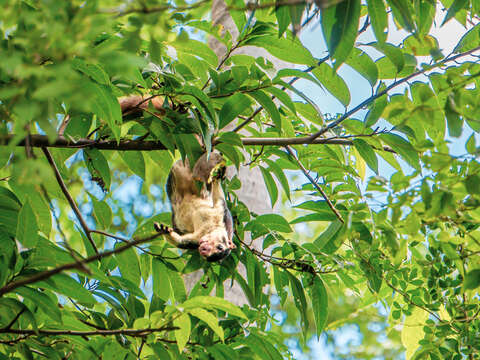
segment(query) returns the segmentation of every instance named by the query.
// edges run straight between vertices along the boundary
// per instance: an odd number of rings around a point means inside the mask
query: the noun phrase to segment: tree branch
[[[287,145],[286,148],[289,154],[293,157],[295,161],[298,165],[301,170],[308,179],[312,184],[320,193],[326,202],[327,204],[331,209],[339,220],[343,223],[344,223],[344,221],[342,217],[338,211],[334,206],[324,191],[308,172],[304,166],[302,164],[296,155],[291,147]]]
[[[99,330],[84,331],[66,330],[50,330],[38,329],[38,331],[31,329],[8,329],[4,328],[0,329],[0,334],[13,334],[26,335],[30,336],[35,335],[58,336],[58,335],[81,336],[88,336],[99,335],[103,336],[116,335],[125,335],[135,337],[142,337],[148,334],[164,331],[168,331],[178,329],[175,327],[163,327],[159,328],[130,329]]]
[[[98,250],[94,241],[91,235],[90,229],[89,229],[74,200],[68,190],[63,180],[59,171],[51,154],[47,148],[43,147],[42,149],[45,155],[55,174],[56,179],[70,206],[74,212],[80,224],[84,231],[87,238],[97,254],[98,254]]]
[[[262,260],[271,264],[271,265],[280,267],[284,269],[288,269],[301,272],[307,272],[313,274],[324,274],[333,273],[338,271],[338,269],[323,269],[315,268],[313,261],[291,259],[278,257],[266,254],[263,252],[257,250],[241,240],[237,232],[235,232],[237,238],[241,244],[253,254],[258,257]]]
[[[95,148],[101,150],[140,151],[165,150],[167,149],[160,141],[150,140],[120,140],[118,143],[114,140],[103,140],[81,139],[74,141],[61,137],[57,138],[54,142],[50,143],[48,137],[44,135],[29,135],[30,147],[37,147],[48,148],[46,147],[79,149],[86,148]],[[343,145],[342,146],[354,145],[351,140],[332,138],[326,139],[322,138],[318,138],[312,141],[309,137],[273,138],[253,138],[241,138],[242,144],[246,146],[282,146],[291,145],[314,144]],[[8,145],[15,137],[15,135],[4,135],[0,137],[0,146]],[[390,148],[385,146],[380,150],[396,153]],[[25,138],[16,144],[16,146],[25,146]]]
[[[471,54],[476,51],[480,50],[480,46],[463,53],[458,54],[449,58],[446,58],[431,65],[432,66],[427,66],[423,69],[409,75],[404,78],[397,81],[391,84],[382,91],[375,94],[368,98],[358,105],[343,115],[339,118],[308,137],[312,142],[320,136],[338,125],[342,122],[347,119],[352,115],[382,96],[386,95],[391,90],[419,75],[421,75],[429,71],[439,67],[443,65],[448,62],[454,61],[460,58]]]
[[[89,263],[124,251],[132,247],[155,239],[164,234],[160,232],[148,237],[134,240],[120,247],[90,256],[80,261],[64,264],[49,270],[44,271],[23,279],[11,282],[0,288],[0,296],[10,292],[19,287],[23,286],[47,279],[57,274],[67,270],[78,269],[82,269],[82,267]]]

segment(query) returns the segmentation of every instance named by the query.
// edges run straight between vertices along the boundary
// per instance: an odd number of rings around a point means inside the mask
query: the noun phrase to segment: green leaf
[[[337,218],[335,214],[330,210],[328,211],[324,211],[316,213],[306,215],[296,218],[290,222],[290,224],[294,224],[310,222],[315,221],[333,221]]]
[[[92,294],[86,289],[77,281],[69,275],[60,273],[50,278],[45,281],[38,282],[36,286],[46,288],[72,298],[76,300],[85,305],[92,306],[96,303],[96,301]]]
[[[376,84],[378,77],[378,70],[376,65],[372,59],[364,52],[356,48],[354,48],[351,53],[349,58],[346,60],[346,64],[347,64],[353,68],[358,72],[366,79],[370,82],[371,86],[373,86]]]
[[[476,142],[475,135],[473,132],[472,134],[467,141],[465,146],[467,151],[471,154],[476,154],[477,150],[476,149]]]
[[[215,332],[222,342],[224,341],[224,333],[223,328],[218,325],[218,320],[216,316],[215,316],[211,313],[201,308],[193,308],[195,309],[190,309],[189,308],[188,313],[196,317],[207,324],[211,329]]]
[[[168,277],[173,294],[174,299],[178,302],[182,302],[186,300],[186,292],[185,285],[183,279],[177,270],[173,270],[169,268],[168,269]]]
[[[251,101],[247,95],[240,93],[236,93],[228,99],[228,101],[223,105],[221,110],[219,114],[219,129],[222,129],[251,106]]]
[[[141,151],[118,151],[119,154],[130,170],[144,180],[145,180],[145,161],[143,155]]]
[[[401,50],[397,47],[389,43],[371,43],[368,45],[372,46],[379,51],[385,54],[390,61],[395,65],[397,72],[400,72],[403,68],[405,64],[405,59],[403,54]],[[382,70],[378,63],[377,59],[377,66],[380,71]]]
[[[361,4],[360,0],[344,0],[334,6],[330,6],[322,10],[322,21],[321,21],[323,33],[326,40],[330,56],[335,59],[335,70],[348,58],[353,48],[358,32]]]
[[[290,12],[289,10],[290,6],[277,6],[275,10],[275,14],[278,24],[278,36],[280,37],[284,34],[288,27],[291,22]]]
[[[25,298],[30,300],[35,306],[39,306],[45,314],[55,321],[61,323],[62,321],[62,316],[59,308],[57,302],[52,301],[50,297],[43,293],[35,289],[25,286],[23,286],[16,289],[15,292]]]
[[[170,44],[180,53],[190,54],[201,58],[208,62],[212,67],[216,67],[218,64],[218,58],[214,51],[208,46],[203,42],[191,39],[188,39],[188,41],[176,41]]]
[[[462,37],[458,43],[455,47],[453,51],[456,53],[465,52],[473,49],[479,46],[480,42],[480,24],[477,24],[462,36]]]
[[[214,346],[208,347],[205,349],[208,351],[209,355],[213,357],[214,359],[225,360],[237,360],[238,356],[235,350],[231,347],[227,345],[223,344],[219,343],[221,344],[215,344]]]
[[[401,26],[407,30],[407,31],[412,32],[415,30],[415,24],[412,17],[415,12],[412,3],[407,1],[397,0],[387,0],[387,2],[391,8],[395,18]]]
[[[191,328],[191,322],[190,318],[188,314],[182,314],[181,316],[173,320],[173,326],[180,328],[174,331],[175,336],[179,351],[182,352],[186,345],[190,336]]]
[[[480,285],[480,269],[476,269],[467,273],[463,284],[464,289],[469,290],[473,290],[479,287]]]
[[[272,208],[273,208],[278,198],[278,190],[275,182],[269,171],[263,167],[259,166],[262,173],[263,178],[269,194]]]
[[[385,5],[383,0],[367,0],[368,14],[370,18],[373,30],[376,38],[378,42],[383,43],[386,41],[387,35],[385,31],[386,29],[388,33],[388,15],[386,10]]]
[[[405,356],[406,354],[406,359],[412,359],[413,355],[419,346],[419,342],[423,339],[425,335],[423,330],[425,322],[428,318],[428,312],[418,307],[414,306],[410,314],[411,315],[406,316],[404,321],[403,328],[401,334],[401,340],[406,349]]]
[[[170,355],[170,354],[166,348],[166,346],[160,342],[156,342],[154,343],[150,343],[149,345],[153,350],[158,359],[166,360],[170,360],[172,359]]]
[[[278,180],[282,186],[285,193],[288,199],[291,200],[290,197],[290,188],[287,177],[285,175],[282,168],[275,162],[269,159],[264,160],[269,166],[269,171],[273,172]]]
[[[382,134],[378,136],[388,145],[402,157],[408,164],[418,171],[420,171],[419,156],[417,152],[409,142],[401,137],[397,135],[393,134]]]
[[[293,232],[288,222],[282,216],[275,214],[266,214],[258,216],[245,227],[246,232],[251,226],[256,225],[260,225],[265,227],[271,230],[287,233]]]
[[[138,255],[132,246],[130,248],[126,250],[119,253],[115,254],[119,268],[123,277],[129,280],[139,287],[141,279],[140,266]],[[123,246],[124,244],[118,241],[116,248]],[[163,274],[164,277],[167,274]]]
[[[83,85],[87,87],[87,91],[92,94],[91,98],[88,100],[92,108],[92,111],[101,119],[105,121],[112,132],[116,140],[119,141],[121,132],[122,116],[120,105],[111,88],[105,85],[101,85],[91,82]]]
[[[324,284],[322,280],[318,275],[313,278],[313,284],[310,291],[310,295],[312,302],[312,306],[315,323],[316,327],[317,339],[319,338],[324,328],[327,321],[328,313],[328,296]]]
[[[165,301],[169,300],[170,294],[170,285],[169,280],[167,274],[167,269],[164,263],[158,259],[154,258],[152,261],[152,273],[153,293],[161,299]]]
[[[9,190],[0,186],[0,225],[3,225],[6,232],[13,236],[16,234],[18,221],[18,213],[21,208],[21,204],[13,193]]]
[[[84,160],[90,173],[93,180],[102,185],[103,190],[107,191],[110,187],[111,180],[110,169],[107,161],[103,155],[98,149],[93,148],[91,149],[84,149]]]
[[[278,131],[281,131],[281,121],[280,114],[278,110],[276,105],[271,98],[271,97],[261,90],[255,91],[247,93],[253,98],[268,112],[274,123]]]
[[[327,90],[331,94],[341,102],[344,106],[348,106],[350,102],[350,93],[348,88],[344,80],[339,76],[337,74],[334,69],[325,63],[321,64],[311,71],[315,76],[322,84]]]
[[[8,323],[18,314],[22,311],[23,312],[21,316],[22,320],[26,320],[27,324],[31,325],[35,332],[37,332],[38,328],[36,320],[32,312],[21,302],[17,300],[12,298],[2,297],[0,300],[0,309],[4,310],[8,310],[10,316],[10,320]],[[1,316],[4,316],[3,312]],[[14,325],[16,324],[11,324]]]
[[[284,104],[292,113],[296,114],[296,111],[295,106],[291,98],[285,91],[278,88],[272,86],[265,89],[265,90],[269,92]]]
[[[266,360],[282,360],[283,358],[279,351],[265,338],[262,338],[255,334],[256,333],[251,332],[248,337],[246,337],[241,341],[246,344],[259,359]]]
[[[375,152],[372,148],[365,140],[361,139],[354,139],[353,144],[359,153],[365,161],[372,171],[373,170],[378,176],[378,160]]]
[[[230,160],[233,162],[233,163],[237,168],[238,169],[243,158],[243,155],[236,148],[236,147],[228,143],[219,143],[214,147],[218,150]]]
[[[243,148],[243,144],[240,135],[236,133],[232,132],[223,132],[225,133],[220,133],[220,135],[218,139],[219,141],[225,143]]]
[[[387,95],[383,95],[375,100],[371,106],[365,118],[365,127],[371,127],[376,124],[379,119],[382,115],[384,110],[388,103],[387,99]],[[377,94],[381,92],[386,88],[385,83],[381,82],[378,87],[376,92]]]
[[[452,4],[448,10],[446,15],[441,25],[439,26],[442,26],[457,14],[457,12],[465,8],[466,8],[469,3],[469,0],[454,0],[453,4]]]
[[[201,90],[193,86],[185,85],[183,88],[183,92],[192,96],[192,97],[200,102],[200,106],[197,105],[198,110],[206,112],[207,119],[202,119],[206,124],[214,127],[218,124],[217,117],[217,113],[214,109],[211,99]]]
[[[296,5],[287,5],[285,6],[289,8],[290,16],[292,24],[292,31],[295,36],[301,29],[301,25],[305,8],[305,7],[304,3],[300,3]]]
[[[436,11],[434,2],[426,1],[419,1],[415,2],[416,12],[416,21],[417,25],[418,33],[421,36],[427,35],[429,33],[434,20]]]
[[[314,245],[318,247],[321,251],[322,250],[330,243],[335,240],[341,231],[342,227],[343,224],[337,219],[335,221],[330,224],[327,228],[318,238],[313,241]]]
[[[235,305],[224,299],[218,297],[210,296],[196,296],[189,299],[182,304],[182,307],[186,310],[193,309],[198,307],[208,309],[215,309],[223,311],[237,317],[247,320],[247,318],[243,312]]]
[[[296,77],[308,80],[321,87],[322,87],[322,85],[315,77],[311,75],[307,72],[296,69],[282,69],[277,72],[277,73],[275,77],[272,81],[274,84],[278,82],[278,79],[294,77]]]
[[[256,36],[248,39],[242,43],[242,47],[247,45],[261,47],[268,51],[272,55],[283,61],[295,64],[301,64],[309,66],[314,66],[316,62],[310,51],[303,46],[298,38],[294,38],[290,36],[288,38],[282,37],[280,38],[276,35],[264,35],[260,36]]]
[[[109,77],[103,69],[98,65],[94,64],[90,64],[79,58],[74,58],[72,61],[72,67],[77,70],[86,75],[98,83],[104,85],[109,85],[110,81]]]
[[[469,194],[476,195],[480,195],[480,177],[478,174],[474,174],[469,176],[465,179],[465,185],[467,190]]]
[[[302,285],[300,281],[288,271],[287,272],[290,283],[293,297],[295,305],[299,311],[301,315],[302,322],[302,326],[304,337],[306,337],[307,330],[309,325],[307,309],[307,304],[304,290]]]
[[[92,194],[90,197],[93,205],[94,215],[97,222],[97,229],[108,229],[112,222],[113,216],[112,211],[109,205],[104,201],[98,201]]]
[[[25,201],[19,213],[18,218],[16,236],[17,240],[24,246],[28,248],[34,247],[36,245],[38,238],[38,227],[36,218],[30,203],[29,197],[26,197]]]
[[[247,26],[247,20],[245,14],[247,14],[243,11],[239,11],[235,9],[231,9],[229,12],[236,26],[239,33],[242,34]],[[225,3],[229,6],[235,7],[238,8],[242,8],[246,5],[245,4],[242,0],[226,0]]]

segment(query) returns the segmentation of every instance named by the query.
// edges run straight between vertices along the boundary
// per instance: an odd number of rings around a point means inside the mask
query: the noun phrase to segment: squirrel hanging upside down
[[[220,181],[225,173],[225,161],[219,152],[213,151],[207,158],[207,154],[202,154],[191,171],[188,159],[184,161],[180,160],[173,165],[167,180],[167,192],[172,208],[172,223],[173,229],[158,223],[154,224],[156,230],[165,233],[167,240],[176,247],[186,249],[198,249],[201,256],[210,262],[219,261],[225,258],[235,246],[232,241],[233,235],[233,219],[227,207]],[[144,95],[133,95],[119,99],[123,117],[140,114],[151,105],[159,115],[164,114],[163,101],[160,97]],[[199,181],[202,185],[200,191],[195,181]]]
[[[225,161],[218,152],[212,152],[207,160],[207,154],[201,156],[191,171],[188,159],[184,161],[180,160],[173,165],[167,181],[167,192],[172,208],[172,229],[155,222],[155,230],[166,233],[167,240],[176,247],[187,249],[198,248],[200,255],[209,262],[220,261],[230,254],[230,251],[236,247],[233,243],[233,219],[227,207],[220,181],[225,172]],[[197,187],[194,181],[199,181],[203,184],[200,191]]]

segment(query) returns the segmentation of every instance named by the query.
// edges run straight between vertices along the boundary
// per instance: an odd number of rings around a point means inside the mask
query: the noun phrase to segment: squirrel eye
[[[224,246],[221,244],[220,244],[216,246],[217,250],[222,251],[224,250]]]

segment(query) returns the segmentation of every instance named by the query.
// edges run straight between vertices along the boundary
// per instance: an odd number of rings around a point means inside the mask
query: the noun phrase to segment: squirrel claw
[[[154,222],[154,228],[156,231],[165,234],[170,233],[174,230],[169,227],[163,224],[157,223],[159,222]]]

